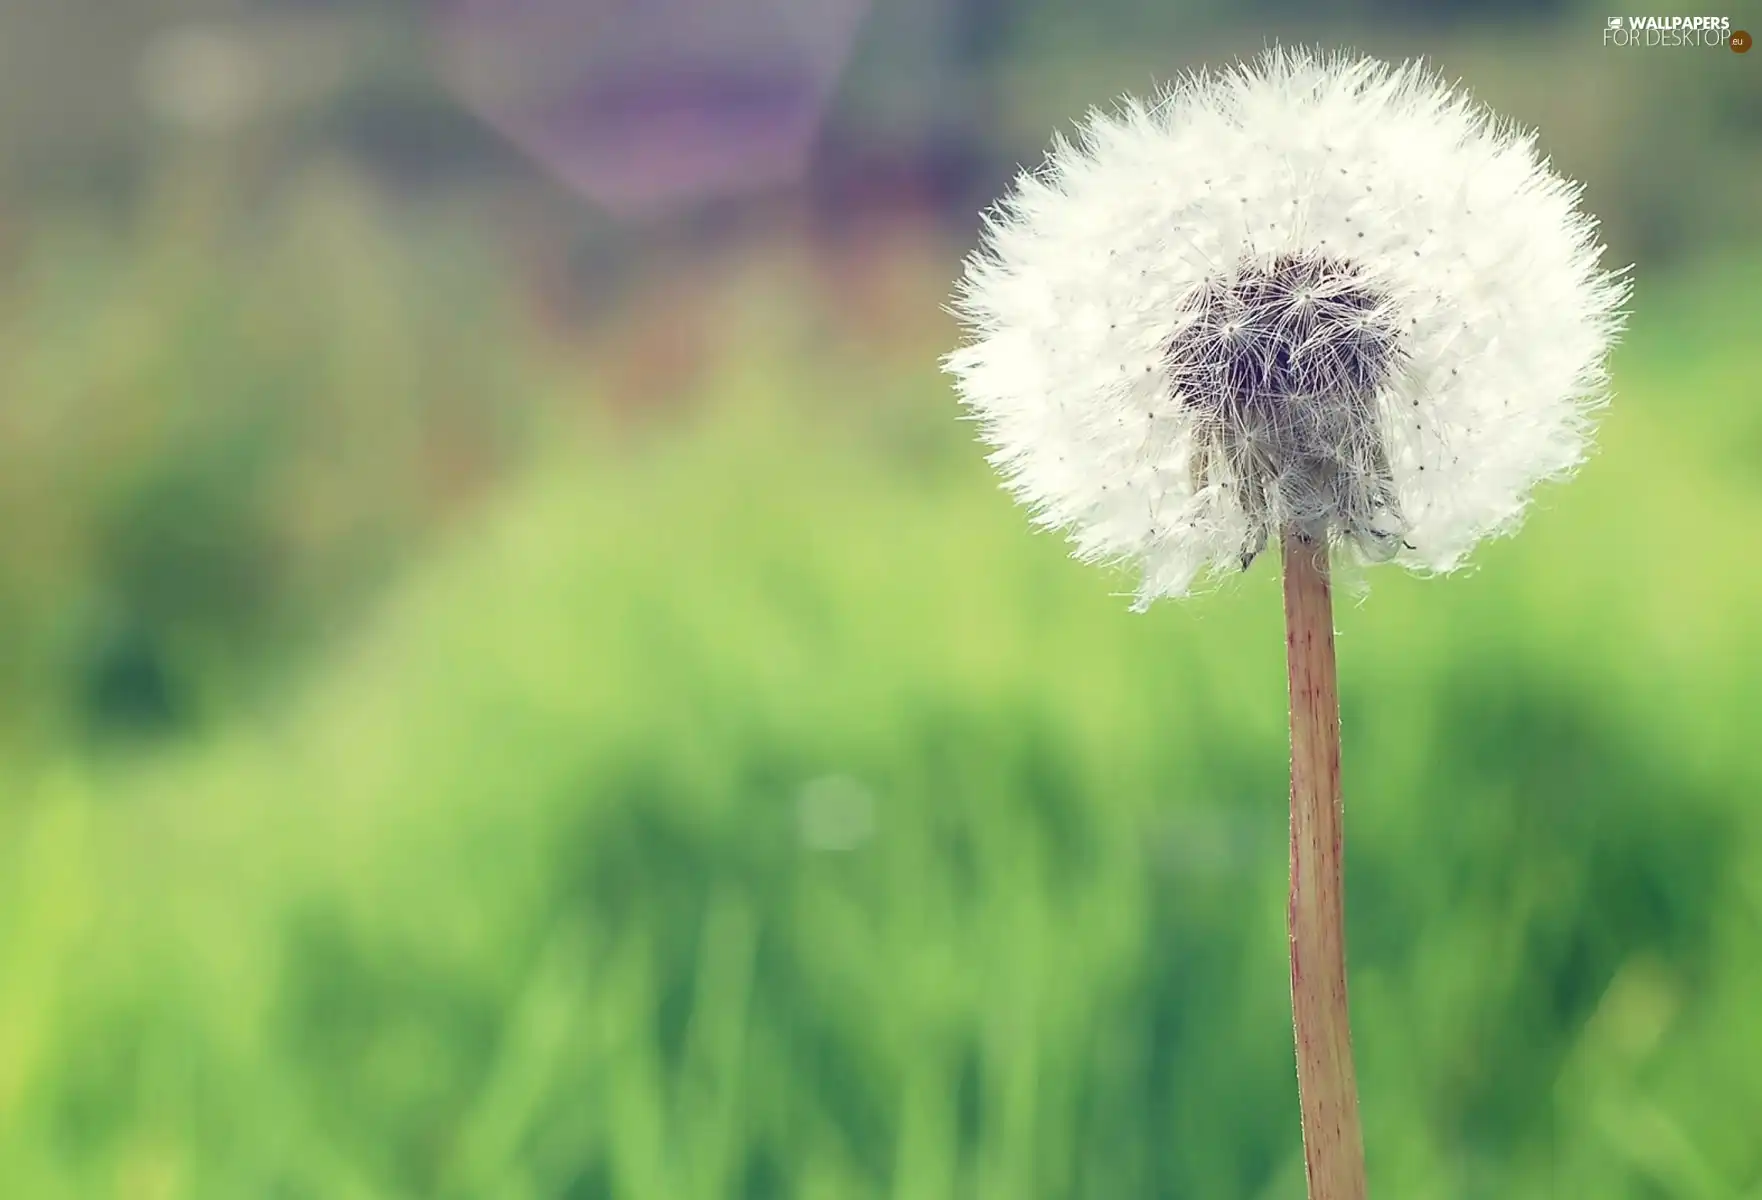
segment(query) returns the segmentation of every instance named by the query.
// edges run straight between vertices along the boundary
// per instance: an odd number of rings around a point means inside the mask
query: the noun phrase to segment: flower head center
[[[1251,560],[1271,528],[1291,527],[1316,537],[1334,531],[1367,543],[1386,539],[1399,524],[1378,418],[1377,394],[1390,382],[1403,354],[1390,300],[1347,262],[1331,257],[1288,255],[1265,262],[1249,262],[1203,286],[1191,300],[1180,329],[1165,346],[1168,375],[1177,402],[1190,411],[1197,437],[1196,486],[1217,482],[1235,490],[1252,527],[1244,558]]]
[[[1269,265],[1245,264],[1229,277],[1211,281],[1195,298],[1188,323],[1167,347],[1173,381],[1183,401],[1222,417],[1295,404],[1312,404],[1332,397],[1340,401],[1374,391],[1385,381],[1397,357],[1398,343],[1386,300],[1342,261],[1320,257],[1282,256]]]

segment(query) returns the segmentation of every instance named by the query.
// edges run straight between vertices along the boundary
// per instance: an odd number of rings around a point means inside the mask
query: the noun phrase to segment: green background
[[[0,1195],[22,1197],[996,1198],[1297,1197],[1303,1194],[1284,939],[1286,733],[1278,581],[1268,563],[1196,600],[1128,613],[1131,579],[1077,566],[997,490],[935,364],[956,333],[939,308],[971,236],[901,203],[834,241],[799,224],[791,195],[749,200],[734,234],[710,243],[621,228],[514,163],[408,193],[302,116],[227,139],[129,129],[48,150],[43,118],[8,100],[9,166],[0,220]],[[1373,1192],[1384,1197],[1762,1198],[1762,757],[1757,756],[1762,429],[1755,358],[1762,252],[1717,216],[1754,198],[1745,155],[1721,151],[1715,110],[1754,120],[1756,62],[1599,59],[1580,48],[1582,139],[1563,135],[1638,282],[1598,451],[1575,482],[1543,488],[1526,527],[1442,581],[1376,568],[1339,581],[1353,1015]],[[993,72],[1071,114],[1136,81],[1159,36],[1176,64],[1198,53],[1166,28],[1097,15],[1086,39],[1033,23]],[[1488,98],[1542,121],[1516,65],[1597,33],[1602,18],[1578,9],[1542,23],[1469,19],[1403,36],[1488,65]],[[1689,117],[1610,130],[1630,85],[1707,98]],[[558,285],[549,269],[609,245],[618,271]],[[1262,35],[1211,17],[1221,45]],[[1006,128],[997,153],[1033,158]]]

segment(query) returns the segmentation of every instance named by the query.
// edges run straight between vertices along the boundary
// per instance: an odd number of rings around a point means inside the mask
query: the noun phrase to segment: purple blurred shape
[[[612,211],[629,215],[786,181],[802,171],[868,0],[452,0],[443,9],[443,39],[448,77],[457,94],[481,117],[565,180]]]

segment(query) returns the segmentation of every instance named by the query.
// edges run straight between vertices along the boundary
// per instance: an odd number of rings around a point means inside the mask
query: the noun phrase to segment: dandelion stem
[[[1291,727],[1290,886],[1288,916],[1293,1015],[1306,1171],[1309,1200],[1363,1200],[1366,1194],[1363,1146],[1349,1028],[1344,935],[1343,836],[1338,697],[1329,573],[1326,542],[1288,530],[1282,539]]]

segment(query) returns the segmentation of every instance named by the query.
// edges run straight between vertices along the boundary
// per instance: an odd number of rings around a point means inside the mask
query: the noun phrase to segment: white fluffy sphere
[[[1502,122],[1419,65],[1273,50],[1249,68],[1188,77],[1151,105],[1127,99],[1115,114],[1090,113],[1074,143],[1059,137],[1040,171],[1023,174],[989,221],[953,303],[970,336],[945,362],[1010,487],[1043,525],[1070,530],[1079,558],[1141,566],[1140,604],[1189,591],[1202,571],[1246,566],[1271,537],[1291,529],[1424,570],[1451,571],[1480,538],[1514,528],[1537,481],[1566,474],[1585,457],[1594,411],[1607,400],[1606,356],[1620,328],[1626,278],[1600,269],[1595,220],[1577,209],[1579,190],[1540,160],[1531,135]]]

